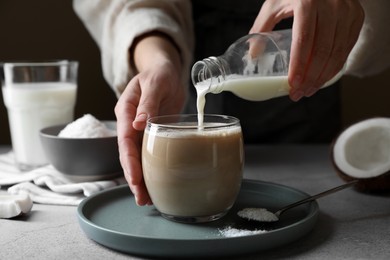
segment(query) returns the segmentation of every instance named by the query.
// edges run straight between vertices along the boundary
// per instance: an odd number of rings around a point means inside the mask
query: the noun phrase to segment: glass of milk
[[[77,83],[78,61],[57,60],[56,61],[38,62],[10,62],[0,63],[0,71],[4,103],[7,109],[14,155],[16,164],[21,171],[27,171],[48,164],[47,160],[42,149],[39,137],[39,131],[43,128],[54,125],[65,124],[73,121],[76,98]]]

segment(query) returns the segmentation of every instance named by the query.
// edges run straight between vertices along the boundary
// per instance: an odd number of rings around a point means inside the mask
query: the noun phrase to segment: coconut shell
[[[359,191],[364,192],[383,192],[390,191],[390,172],[384,173],[384,174],[377,177],[364,179],[360,179],[352,177],[348,175],[342,171],[340,169],[336,164],[334,158],[334,145],[337,139],[335,139],[331,144],[330,155],[332,164],[337,174],[340,178],[346,182],[347,182],[358,179],[360,181],[354,185],[354,188]]]

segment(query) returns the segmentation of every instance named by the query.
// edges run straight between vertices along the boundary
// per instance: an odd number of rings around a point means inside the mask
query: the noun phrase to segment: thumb
[[[147,120],[149,118],[158,115],[159,108],[160,104],[160,99],[158,94],[153,92],[154,87],[151,87],[147,89],[149,90],[145,90],[142,92],[139,104],[137,108],[136,116],[133,122],[133,128],[139,131],[143,131],[145,129]]]
[[[137,115],[134,121],[133,122],[133,128],[138,131],[140,131],[144,130],[146,126],[146,122],[149,117],[150,116],[146,113],[142,112],[138,114]]]
[[[253,25],[249,33],[255,33],[272,31],[276,24],[282,20],[289,17],[293,16],[293,10],[291,0],[281,0],[279,1],[265,1],[259,12],[258,16],[257,16]]]

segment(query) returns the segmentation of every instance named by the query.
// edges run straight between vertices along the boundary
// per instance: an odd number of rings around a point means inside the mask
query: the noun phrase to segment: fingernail
[[[297,91],[293,91],[291,95],[292,100],[294,101],[298,101],[303,97],[304,93],[304,92],[300,90],[295,90]]]
[[[140,114],[136,117],[135,121],[146,121],[147,119],[147,114],[143,113]]]

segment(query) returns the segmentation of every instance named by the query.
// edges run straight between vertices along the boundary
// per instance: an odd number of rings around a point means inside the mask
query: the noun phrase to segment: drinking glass
[[[4,102],[7,109],[14,155],[16,164],[21,171],[27,171],[39,167],[48,163],[41,146],[39,135],[41,129],[49,126],[70,123],[74,118],[74,110],[76,99],[77,81],[78,61],[57,60],[55,61],[29,62],[6,62],[0,64],[2,91]]]
[[[244,157],[242,132],[239,120],[233,117],[222,115],[204,115],[204,127],[198,128],[197,114],[192,115],[174,115],[154,117],[149,119],[144,134],[142,150],[142,164],[145,184],[153,203],[162,216],[170,220],[187,223],[207,222],[218,219],[225,215],[234,203],[238,194],[242,180]]]

